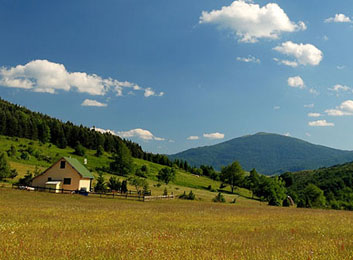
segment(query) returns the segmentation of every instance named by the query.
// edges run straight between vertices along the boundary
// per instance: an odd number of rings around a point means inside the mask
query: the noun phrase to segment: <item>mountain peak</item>
[[[296,171],[326,167],[351,161],[353,161],[353,152],[340,150],[318,145],[312,144],[303,140],[278,134],[261,132],[252,135],[248,135],[226,141],[215,145],[195,148],[176,154],[168,156],[172,159],[179,159],[186,160],[190,165],[199,166],[203,164],[210,165],[219,170],[223,166],[227,165],[235,161],[239,161],[243,168],[248,171],[255,167],[261,173],[270,175],[282,173],[288,171]]]

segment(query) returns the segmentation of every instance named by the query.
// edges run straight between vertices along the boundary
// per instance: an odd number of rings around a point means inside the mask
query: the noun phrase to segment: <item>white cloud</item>
[[[256,42],[261,38],[277,39],[282,32],[292,32],[300,30],[305,30],[306,28],[305,24],[302,21],[297,24],[291,21],[281,7],[276,3],[269,3],[261,8],[259,4],[254,4],[250,1],[239,0],[234,2],[228,6],[224,6],[219,10],[213,10],[209,12],[203,10],[199,23],[212,23],[220,26],[220,28],[229,29],[235,33],[239,37],[241,42]]]
[[[328,41],[329,39],[327,35],[324,35],[323,38],[324,41]]]
[[[99,102],[95,100],[87,99],[85,99],[81,105],[82,106],[87,106],[102,107],[107,107],[107,104]]]
[[[274,106],[273,109],[275,110],[279,110],[280,108],[280,106]]]
[[[288,82],[288,86],[295,88],[299,88],[301,89],[305,88],[305,85],[303,80],[300,76],[297,76],[293,77],[289,77],[287,81]]]
[[[236,60],[239,61],[247,63],[255,63],[259,64],[261,62],[260,59],[256,58],[253,56],[249,55],[248,57],[237,57]]]
[[[127,131],[118,131],[116,134],[121,137],[124,138],[129,138],[136,137],[146,141],[150,140],[163,141],[165,140],[165,138],[157,137],[152,134],[149,130],[145,130],[140,128],[136,128],[138,129],[134,129]]]
[[[280,66],[282,64],[288,66],[289,66],[294,68],[298,66],[298,63],[294,61],[284,60],[280,60],[277,58],[272,59],[277,62]]]
[[[308,117],[319,117],[322,115],[319,113],[308,113]]]
[[[343,65],[340,66],[339,64],[336,68],[339,70],[341,70],[345,69],[345,66]]]
[[[190,136],[186,139],[189,140],[198,140],[199,138],[199,136]]]
[[[145,97],[156,96],[160,96],[160,97],[164,95],[164,92],[157,93],[153,90],[150,88],[146,88],[144,91],[144,95]]]
[[[289,137],[292,135],[288,132],[283,135]]]
[[[327,23],[333,23],[331,22],[340,23],[350,23],[353,21],[350,18],[343,14],[337,14],[333,17],[328,18],[324,21]]]
[[[311,137],[311,134],[307,132],[304,134],[309,137]]]
[[[114,131],[109,129],[105,129],[95,127],[91,128],[91,129],[104,134],[104,133],[108,133],[113,135],[117,135]]]
[[[310,93],[316,96],[320,94],[319,91],[315,90],[317,89],[311,88],[309,89],[309,93]]]
[[[342,102],[340,106],[339,106],[334,109],[329,109],[325,110],[325,114],[326,113],[330,116],[349,116],[353,115],[353,100],[347,100],[343,102]]]
[[[314,106],[314,104],[305,104],[304,107],[307,108],[313,108]]]
[[[223,139],[225,135],[221,133],[215,132],[217,133],[212,133],[206,134],[208,133],[203,134],[203,137],[209,139]]]
[[[309,127],[310,126],[317,127],[333,127],[334,125],[334,123],[327,122],[326,120],[316,120],[318,121],[314,121],[308,122]]]
[[[341,109],[329,109],[325,110],[325,112],[326,113],[330,116],[343,116],[352,115],[352,113],[340,110]]]
[[[346,92],[348,91],[352,92],[352,90],[349,86],[337,84],[331,88],[328,89],[331,91],[333,91],[338,93],[339,92]]]
[[[302,65],[307,66],[305,65],[318,66],[321,61],[323,57],[323,53],[317,48],[314,45],[310,44],[297,44],[290,41],[287,41],[276,47],[273,49],[285,55],[294,57],[297,60],[293,61],[292,61],[294,66],[295,62],[296,62]],[[283,64],[287,65],[287,64],[286,64],[282,62]]]
[[[45,60],[34,60],[24,65],[19,65],[10,68],[2,67],[0,69],[0,85],[6,87],[28,89],[33,91],[54,94],[60,91],[71,91],[75,90],[81,93],[86,93],[90,95],[106,95],[108,91],[112,90],[119,96],[123,96],[123,89],[125,88],[136,91],[143,90],[155,93],[151,88],[144,89],[133,83],[126,81],[122,82],[118,80],[110,78],[103,78],[95,74],[88,74],[84,72],[68,72],[63,64],[56,63]],[[162,92],[157,95],[163,95],[163,92]]]

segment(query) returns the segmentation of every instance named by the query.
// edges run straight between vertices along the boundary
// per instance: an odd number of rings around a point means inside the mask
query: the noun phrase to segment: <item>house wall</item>
[[[84,188],[87,190],[85,191],[90,191],[90,179],[82,179],[81,178],[80,183],[79,189]]]
[[[62,181],[62,187],[63,189],[74,190],[79,190],[80,188],[80,181],[82,178],[80,174],[76,172],[77,171],[73,169],[70,164],[63,159],[54,164],[54,165],[50,168],[43,174],[38,176],[32,180],[32,186],[45,187],[45,183],[49,180],[47,179],[50,178],[54,181]],[[71,184],[69,185],[65,185],[64,182],[64,178],[71,178]],[[63,169],[60,168],[60,163],[61,161],[65,161],[65,168]]]

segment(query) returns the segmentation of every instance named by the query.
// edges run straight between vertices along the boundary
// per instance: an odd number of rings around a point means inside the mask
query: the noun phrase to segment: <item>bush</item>
[[[289,207],[290,206],[290,202],[288,198],[287,198],[283,200],[282,205],[284,207]]]
[[[184,193],[181,195],[179,195],[179,199],[191,200],[195,200],[195,196],[193,192],[192,193],[192,189],[187,196],[185,190]]]
[[[25,151],[23,151],[20,156],[21,159],[24,160],[29,160],[30,158],[29,153]]]
[[[159,181],[163,181],[166,185],[167,184],[175,179],[175,173],[176,175],[175,169],[166,167],[164,168],[162,168],[158,173],[157,177]]]
[[[141,169],[137,169],[135,172],[135,175],[139,177],[146,178],[148,177],[144,174],[146,173],[141,170]]]
[[[31,183],[33,176],[31,172],[29,171],[27,171],[27,173],[24,177],[19,179],[18,183],[19,185],[30,186],[31,184]]]
[[[215,196],[212,201],[214,202],[218,202],[223,203],[225,202],[225,199],[223,195],[219,192],[217,196],[216,194],[216,198]]]
[[[85,148],[78,142],[75,148],[74,154],[78,155],[79,156],[84,156],[85,154]]]

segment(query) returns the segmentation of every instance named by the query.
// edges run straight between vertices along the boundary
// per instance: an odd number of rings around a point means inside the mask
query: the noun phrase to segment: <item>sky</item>
[[[63,0],[59,1],[37,0],[0,0],[0,97],[9,101],[62,120],[93,127],[98,131],[107,131],[139,143],[144,150],[156,153],[173,154],[190,148],[214,144],[245,135],[260,132],[277,133],[340,149],[353,150],[352,130],[353,126],[353,6],[351,0],[332,1],[326,0],[297,1],[287,0],[258,1],[192,0],[167,1],[163,0]]]

